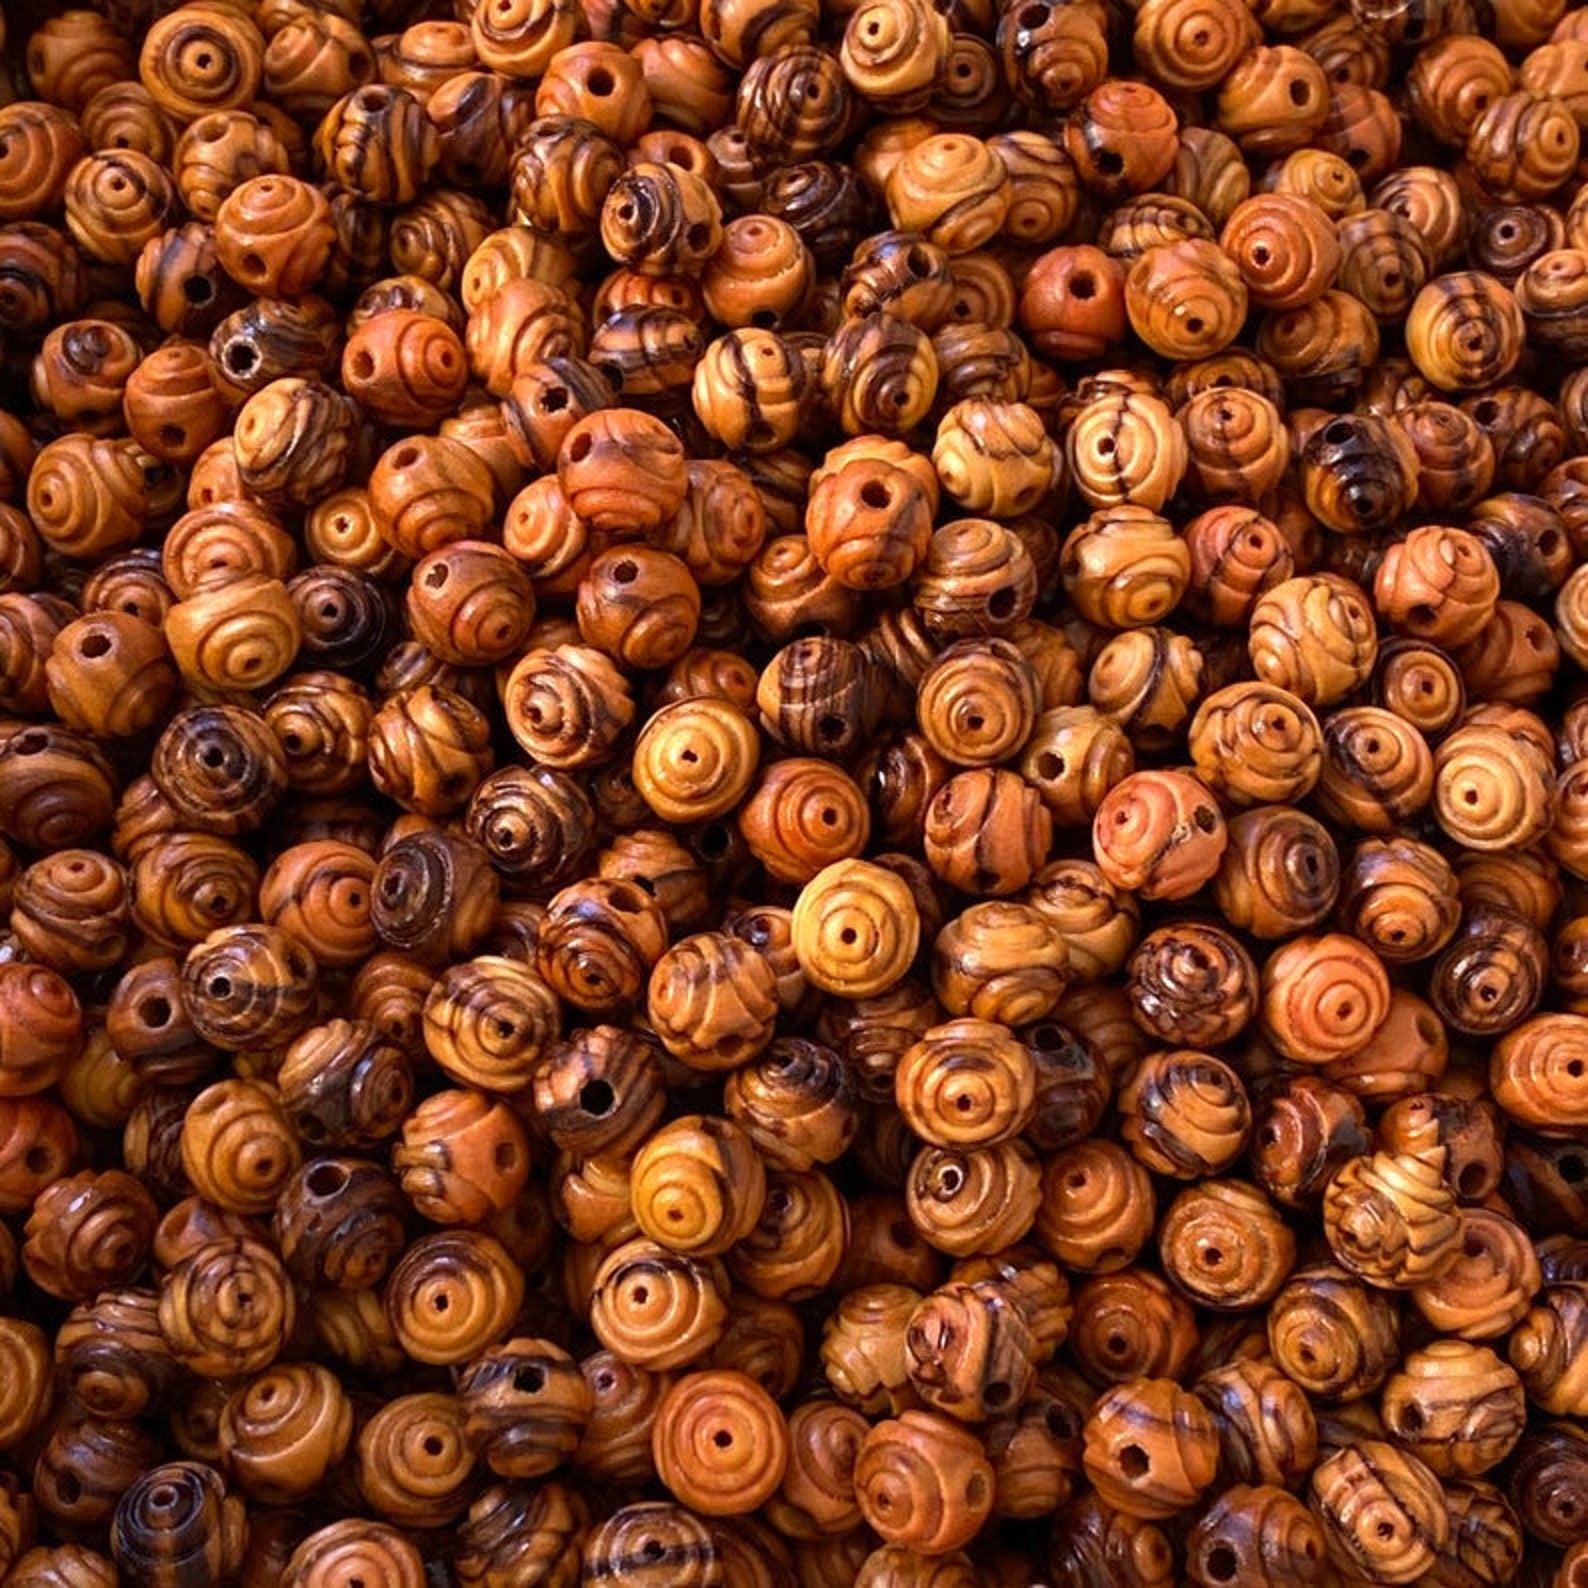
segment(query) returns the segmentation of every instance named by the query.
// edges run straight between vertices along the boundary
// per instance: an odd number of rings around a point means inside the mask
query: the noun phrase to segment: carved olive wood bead
[[[1329,1455],[1314,1472],[1309,1490],[1333,1561],[1347,1571],[1367,1571],[1380,1581],[1395,1583],[1415,1581],[1431,1564],[1448,1537],[1449,1519],[1438,1478],[1423,1462],[1394,1444],[1370,1439],[1346,1445]]]
[[[247,1544],[248,1524],[243,1500],[228,1493],[223,1478],[211,1467],[195,1460],[151,1466],[137,1475],[117,1502],[110,1529],[110,1547],[122,1581],[142,1588],[194,1579],[223,1580],[239,1571]],[[181,18],[178,10],[168,20]]]
[[[1324,1265],[1296,1270],[1270,1304],[1267,1316],[1268,1345],[1277,1365],[1309,1394],[1341,1401],[1355,1401],[1380,1389],[1399,1358],[1399,1328],[1392,1297],[1355,1279],[1343,1269]]]
[[[297,1307],[289,1278],[269,1246],[247,1236],[206,1242],[176,1264],[162,1281],[159,1308],[160,1329],[177,1360],[194,1373],[228,1379],[265,1370],[276,1360],[293,1332]]]

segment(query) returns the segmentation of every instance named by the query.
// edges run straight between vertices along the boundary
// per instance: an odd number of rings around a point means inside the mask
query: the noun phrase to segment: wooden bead
[[[531,1164],[528,1140],[518,1116],[502,1101],[477,1092],[462,1089],[435,1093],[423,1101],[403,1122],[401,1142],[393,1148],[392,1164],[404,1192],[423,1215],[438,1224],[474,1224],[509,1207],[524,1188]]]
[[[1199,1588],[1211,1588],[1234,1577],[1257,1583],[1301,1582],[1314,1583],[1323,1581],[1325,1546],[1321,1525],[1296,1497],[1277,1487],[1237,1485],[1224,1493],[1202,1516],[1188,1543],[1188,1573]]]
[[[448,1524],[464,1511],[471,1496],[473,1453],[465,1436],[463,1408],[455,1397],[435,1391],[399,1396],[379,1408],[361,1430],[357,1442],[356,1466],[359,1489],[369,1506],[394,1523],[406,1527]]]
[[[918,912],[907,884],[895,873],[866,861],[846,860],[829,865],[807,881],[795,903],[792,925],[792,946],[807,979],[821,990],[860,999],[885,991],[899,980],[915,957],[920,927]]]
[[[955,1550],[970,1541],[991,1509],[994,1477],[980,1442],[970,1432],[937,1413],[911,1410],[874,1426],[862,1444],[855,1465],[856,1498],[869,1525],[889,1542],[935,1555]]]
[[[575,1360],[551,1341],[520,1337],[482,1353],[460,1372],[458,1393],[464,1413],[464,1430],[471,1444],[494,1473],[516,1479],[537,1477],[555,1469],[576,1450],[592,1403],[592,1393]]]
[[[1073,421],[1066,436],[1066,461],[1077,489],[1095,508],[1117,508],[1128,503],[1156,513],[1178,486],[1189,462],[1184,433],[1160,399],[1141,393],[1120,391],[1102,394],[1086,404]]]
[[[750,1233],[760,1216],[766,1189],[765,1170],[748,1135],[729,1120],[690,1116],[667,1125],[649,1139],[634,1160],[631,1182],[632,1211],[643,1233],[669,1250],[699,1257],[719,1256]]]
[[[324,1025],[310,1027],[290,1045],[276,1077],[281,1105],[301,1139],[312,1148],[357,1150],[375,1145],[395,1135],[411,1105],[414,1085],[409,1061],[402,1050],[386,1040],[377,1027],[368,1021],[334,1020]]]
[[[1426,1570],[1448,1536],[1449,1520],[1438,1478],[1415,1456],[1385,1441],[1367,1440],[1343,1446],[1320,1463],[1311,1480],[1311,1496],[1323,1528],[1331,1559],[1345,1569],[1371,1572],[1384,1582],[1410,1582]]]
[[[173,1267],[162,1282],[159,1306],[159,1326],[175,1358],[190,1371],[213,1377],[232,1377],[261,1372],[275,1361],[292,1333],[297,1309],[291,1285],[278,1259],[267,1245],[246,1236],[204,1243]]]
[[[1031,1384],[1035,1344],[1024,1314],[1010,1293],[996,1281],[948,1284],[926,1297],[911,1315],[905,1338],[911,1381],[930,1407],[965,1421],[980,1422],[1022,1402]]]
[[[1395,523],[1416,501],[1417,472],[1415,455],[1398,428],[1371,415],[1333,420],[1316,431],[1301,450],[1301,478],[1305,503],[1321,523],[1343,534],[1359,534],[1374,526]]]
[[[1487,1347],[1445,1339],[1407,1356],[1400,1371],[1386,1384],[1382,1406],[1387,1430],[1440,1477],[1470,1477],[1486,1471],[1507,1455],[1522,1433],[1525,1421],[1525,1403],[1521,1379]]]
[[[1270,1304],[1267,1322],[1269,1346],[1276,1364],[1309,1394],[1354,1401],[1381,1388],[1399,1357],[1397,1315],[1390,1297],[1335,1267],[1324,1265],[1297,1270]]]
[[[1218,1449],[1217,1432],[1210,1412],[1190,1393],[1167,1379],[1143,1379],[1116,1386],[1100,1399],[1086,1423],[1084,1465],[1102,1501],[1149,1520],[1166,1516],[1193,1502],[1214,1478]]]
[[[139,1474],[118,1500],[109,1532],[111,1549],[121,1580],[138,1588],[158,1588],[196,1576],[224,1577],[239,1570],[247,1543],[248,1527],[243,1501],[228,1493],[223,1479],[213,1468],[193,1460],[153,1466]]]
[[[353,1408],[336,1377],[324,1366],[307,1363],[279,1365],[234,1390],[222,1414],[221,1427],[228,1467],[250,1497],[267,1503],[289,1503],[313,1492],[348,1449],[353,1434]]]
[[[939,368],[932,341],[925,331],[895,314],[878,312],[846,319],[826,341],[819,368],[820,390],[846,435],[853,437],[873,432],[892,437],[902,435],[927,416],[937,391]]]
[[[1093,845],[1097,862],[1112,883],[1150,898],[1185,898],[1215,873],[1228,840],[1225,824],[1210,793],[1202,783],[1183,772],[1132,773],[1114,787],[1099,806],[1093,822]]]
[[[1316,1421],[1310,1404],[1298,1386],[1265,1357],[1240,1359],[1201,1375],[1192,1388],[1213,1415],[1219,1436],[1221,1469],[1241,1483],[1293,1487],[1316,1462],[1318,1445]]]
[[[696,1362],[715,1345],[726,1324],[726,1274],[717,1263],[670,1252],[641,1236],[617,1246],[602,1260],[595,1275],[590,1314],[591,1325],[603,1346],[629,1365],[659,1371]]]
[[[69,171],[63,196],[66,227],[74,241],[93,260],[107,265],[132,265],[144,247],[176,220],[179,206],[174,182],[165,167],[148,155],[131,148],[86,155]]]
[[[754,1510],[770,1498],[782,1481],[789,1457],[789,1433],[783,1415],[769,1395],[744,1374],[728,1370],[684,1374],[664,1396],[651,1441],[659,1477],[677,1499],[696,1513],[709,1516],[740,1515]]]
[[[655,1045],[614,1027],[601,1026],[575,1032],[567,1041],[551,1046],[535,1070],[534,1083],[537,1112],[559,1148],[591,1154],[623,1151],[646,1137],[659,1116],[663,1102],[660,1067]]]
[[[524,1275],[496,1238],[475,1229],[458,1229],[420,1237],[410,1245],[390,1273],[383,1296],[387,1320],[402,1350],[415,1361],[437,1365],[458,1365],[474,1357],[505,1333],[523,1301]]]
[[[1445,1149],[1438,1147],[1427,1152],[1410,1154],[1380,1153],[1348,1160],[1331,1181],[1323,1202],[1325,1232],[1337,1260],[1372,1284],[1393,1288],[1409,1288],[1435,1278],[1452,1261],[1460,1242],[1460,1227],[1453,1196],[1442,1177]]]
[[[897,1104],[917,1135],[928,1142],[947,1148],[986,1146],[1011,1139],[1021,1131],[1035,1108],[1035,1073],[1029,1055],[1004,1027],[982,1019],[964,1018],[931,1029],[902,1056],[894,1079]]]
[[[911,1222],[931,1246],[958,1257],[993,1251],[1022,1239],[1032,1226],[1041,1198],[1038,1168],[1031,1150],[1017,1139],[986,1147],[963,1149],[924,1147],[910,1165],[905,1194]]]
[[[360,1159],[314,1158],[302,1165],[283,1185],[274,1213],[274,1231],[287,1272],[302,1283],[352,1290],[370,1288],[383,1277],[405,1244],[405,1205],[392,1178],[372,1164]]]
[[[139,1182],[118,1169],[96,1173],[89,1171],[51,1183],[36,1199],[24,1232],[22,1263],[33,1283],[52,1296],[79,1303],[132,1281],[143,1267],[154,1232],[157,1211],[152,1198]]]
[[[352,411],[345,398],[315,378],[285,377],[271,381],[249,397],[238,414],[233,434],[233,448],[241,481],[250,493],[268,505],[305,508],[341,484],[347,472],[352,441]]]
[[[638,1502],[619,1508],[590,1532],[583,1549],[585,1575],[592,1579],[619,1576],[641,1588],[662,1588],[666,1583],[679,1584],[683,1588],[708,1588],[712,1582],[721,1580],[721,1551],[706,1523],[685,1507],[665,1501]]]
[[[1049,1159],[1043,1170],[1042,1199],[1034,1230],[1041,1243],[1068,1267],[1085,1272],[1109,1272],[1122,1268],[1134,1259],[1150,1235],[1154,1214],[1154,1198],[1147,1172],[1119,1144],[1094,1138],[1064,1149]]]
[[[182,1164],[195,1190],[219,1207],[242,1214],[265,1214],[275,1206],[283,1184],[298,1167],[300,1156],[297,1140],[271,1090],[258,1081],[223,1080],[207,1088],[191,1102],[182,1130]]]
[[[1479,905],[1465,912],[1461,928],[1434,963],[1429,992],[1435,1007],[1449,1026],[1468,1035],[1497,1035],[1519,1025],[1536,1008],[1542,993],[1547,950],[1544,938],[1533,925],[1504,907]]]
[[[294,1549],[284,1568],[283,1583],[296,1588],[332,1588],[360,1579],[379,1584],[384,1588],[419,1588],[425,1577],[420,1551],[397,1528],[362,1518],[346,1518],[309,1533]]]

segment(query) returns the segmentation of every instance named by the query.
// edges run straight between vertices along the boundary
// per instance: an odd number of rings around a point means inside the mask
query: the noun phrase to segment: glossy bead
[[[119,1498],[110,1530],[111,1550],[123,1581],[145,1588],[194,1576],[222,1577],[234,1573],[242,1563],[248,1531],[243,1501],[228,1493],[219,1472],[199,1462],[173,1462],[144,1470]]]
[[[658,1476],[679,1501],[700,1515],[740,1515],[754,1510],[771,1497],[783,1479],[789,1456],[789,1434],[783,1415],[767,1392],[743,1374],[729,1369],[683,1374],[664,1395],[652,1438]]]
[[[1308,1393],[1346,1401],[1356,1400],[1381,1388],[1400,1355],[1397,1316],[1390,1296],[1358,1281],[1341,1269],[1325,1265],[1297,1270],[1270,1304],[1267,1319],[1268,1342],[1276,1364]]]
[[[1217,1463],[1217,1432],[1210,1412],[1190,1393],[1167,1379],[1140,1379],[1118,1385],[1100,1399],[1086,1423],[1084,1465],[1102,1500],[1131,1514],[1150,1519],[1166,1516],[1192,1502],[1212,1481]]]
[[[1367,1570],[1386,1582],[1408,1582],[1423,1574],[1443,1544],[1450,1525],[1438,1478],[1416,1457],[1385,1441],[1368,1440],[1343,1446],[1320,1463],[1311,1480],[1311,1491],[1332,1560],[1350,1570]]]
[[[1227,830],[1211,794],[1200,781],[1182,772],[1135,772],[1114,787],[1099,806],[1093,822],[1093,846],[1097,862],[1112,883],[1150,898],[1176,899],[1188,896],[1215,874],[1228,840]]]

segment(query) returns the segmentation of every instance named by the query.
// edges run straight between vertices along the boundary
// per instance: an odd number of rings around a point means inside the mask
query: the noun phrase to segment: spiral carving
[[[248,1236],[206,1242],[175,1265],[164,1282],[159,1303],[159,1324],[175,1358],[193,1373],[215,1378],[231,1378],[265,1371],[275,1360],[293,1331],[296,1315],[295,1295],[287,1275],[271,1248]]]
[[[120,1170],[86,1171],[54,1182],[37,1196],[23,1233],[22,1262],[30,1278],[42,1290],[66,1301],[88,1301],[101,1292],[129,1283],[145,1265],[159,1215],[153,1200],[138,1180]]]
[[[262,717],[235,706],[195,706],[175,715],[156,741],[149,768],[156,787],[186,826],[227,836],[248,831],[261,825],[286,790],[287,777],[285,758],[279,741]]]
[[[475,946],[491,928],[499,898],[499,884],[485,851],[472,841],[437,830],[416,832],[395,842],[385,853],[376,868],[371,903],[371,920],[383,942],[429,963],[441,963]]]
[[[1425,739],[1415,728],[1382,707],[1346,707],[1331,713],[1323,734],[1323,765],[1318,787],[1319,803],[1324,811],[1342,824],[1371,832],[1394,832],[1428,803],[1435,765]]]
[[[1455,873],[1440,852],[1413,839],[1367,839],[1352,852],[1340,901],[1340,921],[1382,959],[1395,963],[1413,962],[1437,952],[1452,937],[1459,923],[1460,911]]]
[[[1242,805],[1295,803],[1310,793],[1322,772],[1324,738],[1314,714],[1304,701],[1281,687],[1253,682],[1231,684],[1205,698],[1189,728],[1189,742],[1196,767],[1207,785],[1231,801]]]
[[[1413,1455],[1388,1442],[1366,1439],[1343,1446],[1318,1465],[1309,1484],[1314,1509],[1323,1525],[1331,1554],[1349,1563],[1350,1567],[1388,1583],[1409,1583],[1426,1573],[1446,1543],[1450,1525],[1442,1488],[1436,1475]]]
[[[718,1263],[671,1252],[644,1237],[627,1241],[608,1254],[596,1271],[590,1310],[591,1325],[602,1344],[627,1364],[661,1371],[697,1361],[714,1346],[727,1324],[727,1277]]]
[[[1374,1285],[1407,1289],[1435,1278],[1453,1261],[1460,1246],[1460,1222],[1455,1200],[1443,1176],[1446,1148],[1423,1153],[1377,1153],[1349,1160],[1331,1180],[1323,1201],[1324,1230],[1337,1261]]]
[[[506,683],[503,700],[509,726],[524,751],[540,764],[563,770],[597,764],[606,758],[633,717],[635,708],[627,680],[605,654],[587,646],[562,645],[552,649],[531,649],[516,664]]]
[[[1555,796],[1550,765],[1498,726],[1468,725],[1457,730],[1441,743],[1433,759],[1433,809],[1440,826],[1465,849],[1491,853],[1516,850],[1534,843],[1548,831],[1555,817]]]
[[[1495,1046],[1490,1057],[1490,1084],[1496,1102],[1510,1117],[1529,1127],[1549,1131],[1575,1128],[1588,1117],[1588,1085],[1584,1079],[1588,1042],[1588,1016],[1568,1013],[1554,1013],[1535,1016],[1505,1034]]]
[[[1077,490],[1095,508],[1114,508],[1128,503],[1157,513],[1177,488],[1187,468],[1189,454],[1183,432],[1162,400],[1139,392],[1114,391],[1097,397],[1080,409],[1065,436],[1066,461]]]
[[[723,1516],[749,1513],[764,1504],[782,1483],[789,1456],[789,1429],[775,1401],[752,1378],[731,1369],[685,1374],[664,1396],[653,1430],[653,1449],[658,1475],[677,1499],[698,1515]]]
[[[249,492],[271,507],[308,508],[342,484],[350,465],[354,436],[353,406],[330,386],[315,378],[288,377],[274,380],[248,398],[238,415],[234,430],[234,447],[240,480]]]
[[[543,1052],[561,1033],[561,1009],[554,994],[534,972],[517,961],[497,956],[482,956],[448,968],[433,986],[424,1004],[423,1030],[426,1049],[447,1074],[464,1085],[505,1092],[517,1091],[526,1083]]]
[[[362,1496],[382,1518],[400,1527],[452,1523],[467,1507],[473,1486],[474,1450],[466,1434],[464,1408],[455,1396],[437,1392],[421,1392],[390,1399],[364,1424],[357,1439],[357,1474]]]
[[[698,1258],[717,1257],[751,1233],[760,1215],[766,1192],[766,1170],[749,1136],[731,1120],[687,1115],[661,1128],[640,1150],[633,1162],[630,1181],[630,1201],[634,1217],[644,1235],[669,1250]]]
[[[794,950],[807,980],[824,991],[848,998],[863,998],[882,992],[898,981],[913,961],[919,944],[920,921],[909,885],[897,873],[868,861],[843,860],[825,868],[803,886],[794,906],[792,928]]]
[[[699,697],[666,704],[649,718],[636,741],[633,754],[634,784],[652,810],[663,820],[678,823],[713,820],[738,807],[754,776],[760,759],[759,735],[744,713],[726,700]]]
[[[139,1474],[117,1503],[110,1531],[111,1551],[124,1580],[150,1582],[166,1577],[178,1580],[223,1580],[240,1568],[247,1542],[247,1520],[242,1500],[227,1494],[224,1480],[210,1465],[184,1461],[155,1466]]]
[[[826,344],[820,369],[821,388],[846,436],[862,436],[873,432],[890,437],[902,435],[926,417],[938,387],[939,371],[934,347],[927,333],[907,320],[880,311],[845,322]]]
[[[1149,899],[1176,899],[1188,896],[1216,873],[1229,837],[1215,799],[1203,783],[1183,772],[1167,770],[1131,774],[1114,787],[1099,806],[1093,824],[1093,846],[1096,860],[1110,882]]]
[[[1031,1228],[1041,1202],[1041,1177],[1035,1154],[1020,1138],[966,1150],[925,1146],[910,1163],[904,1192],[911,1221],[930,1246],[956,1257],[987,1253],[1023,1239]]]
[[[1005,639],[958,640],[943,650],[921,680],[916,699],[916,713],[923,735],[945,758],[961,766],[990,766],[1010,760],[1029,738],[1036,719],[1038,702],[1035,672],[1016,645]]]
[[[724,932],[695,934],[680,941],[664,953],[650,974],[646,1009],[654,1030],[670,1053],[696,1069],[730,1070],[756,1054],[770,1039],[780,1006],[772,963],[750,943]]]
[[[1298,1062],[1319,1064],[1347,1057],[1362,1048],[1389,1015],[1390,991],[1387,975],[1376,956],[1355,939],[1339,934],[1298,938],[1280,948],[1264,966],[1261,1016],[1265,1031],[1282,1053]]]
[[[1547,973],[1548,948],[1542,932],[1507,906],[1476,904],[1468,906],[1459,931],[1433,964],[1428,995],[1441,1017],[1452,1029],[1472,1036],[1496,1036],[1511,1029],[1532,1014],[1542,997]]]
[[[345,1518],[310,1533],[296,1547],[287,1561],[282,1580],[283,1588],[341,1588],[360,1582],[368,1588],[425,1588],[424,1558],[403,1532],[384,1523],[361,1518]]]
[[[712,1529],[688,1509],[672,1502],[637,1502],[618,1509],[591,1532],[584,1546],[584,1572],[592,1582],[621,1582],[633,1588],[712,1588],[723,1580],[722,1552]]]
[[[472,1504],[465,1520],[459,1526],[455,1569],[464,1588],[487,1588],[499,1576],[525,1570],[534,1578],[554,1584],[579,1561],[590,1526],[589,1509],[577,1490],[552,1481],[532,1488],[517,1484],[493,1484]],[[378,1588],[409,1588],[406,1583],[389,1585],[382,1578]]]
[[[924,1140],[946,1148],[975,1147],[1008,1140],[1022,1132],[1035,1110],[1036,1075],[1029,1051],[1001,1025],[975,1018],[963,1018],[933,1028],[903,1054],[895,1074],[895,1100],[914,1132]]]
[[[312,1017],[318,976],[312,957],[297,940],[278,928],[256,924],[222,928],[189,951],[183,966],[183,992],[190,1022],[201,1037],[219,1047],[235,1049],[251,1044],[270,1045],[294,1034]]]
[[[1267,1302],[1277,1291],[1295,1262],[1296,1238],[1267,1198],[1258,1189],[1239,1180],[1211,1181],[1181,1193],[1167,1211],[1157,1235],[1167,1275],[1197,1304],[1217,1311],[1238,1310]]]
[[[254,1378],[233,1392],[221,1414],[220,1431],[230,1468],[249,1495],[265,1504],[288,1504],[313,1492],[347,1451],[353,1432],[353,1409],[333,1371],[316,1363],[281,1364]]]
[[[651,970],[666,948],[668,937],[667,919],[652,894],[629,882],[590,879],[562,890],[550,901],[538,933],[534,966],[543,980],[559,996],[590,1012],[604,1013],[618,1010],[638,1000]]]
[[[1303,1391],[1268,1358],[1244,1358],[1203,1374],[1192,1387],[1213,1414],[1219,1429],[1221,1463],[1239,1483],[1288,1487],[1300,1482],[1317,1461],[1318,1431],[1312,1407]]]
[[[1398,1325],[1392,1298],[1367,1286],[1337,1267],[1321,1266],[1295,1271],[1270,1305],[1267,1322],[1268,1345],[1277,1365],[1309,1394],[1340,1399],[1358,1398],[1380,1387],[1400,1355]]]
[[[1263,309],[1281,311],[1302,307],[1319,297],[1332,286],[1341,260],[1341,247],[1327,215],[1311,200],[1286,191],[1257,195],[1238,205],[1225,224],[1220,243],[1236,263],[1254,305]]]
[[[854,1468],[856,1498],[867,1523],[887,1541],[937,1556],[962,1547],[975,1535],[991,1509],[994,1488],[993,1471],[979,1442],[970,1431],[938,1413],[911,1410],[874,1426],[862,1444]]]
[[[504,1333],[522,1306],[525,1284],[524,1272],[496,1239],[472,1228],[419,1237],[409,1248],[390,1273],[385,1292],[385,1309],[392,1331],[403,1350],[416,1361],[438,1365],[456,1365],[468,1360]]]
[[[77,120],[66,109],[39,101],[19,101],[0,108],[0,210],[0,222],[27,221],[40,212],[40,196],[49,196],[44,208],[53,208],[63,192],[69,171],[89,150]]]
[[[262,80],[265,42],[258,29],[246,18],[229,14],[217,15],[184,7],[157,20],[144,37],[139,59],[139,76],[162,109],[188,122],[210,111],[243,107],[258,96]]]

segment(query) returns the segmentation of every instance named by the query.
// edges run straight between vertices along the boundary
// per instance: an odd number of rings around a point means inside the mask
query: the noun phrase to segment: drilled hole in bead
[[[611,73],[607,68],[598,66],[591,70],[586,77],[586,88],[589,93],[597,97],[608,97],[614,92],[615,82]]]
[[[1072,296],[1083,301],[1091,299],[1096,294],[1097,288],[1096,278],[1089,272],[1080,271],[1070,278],[1069,289]]]
[[[1105,1350],[1111,1356],[1118,1357],[1123,1355],[1129,1350],[1129,1342],[1123,1335],[1115,1333],[1108,1336],[1105,1342]]]
[[[1146,1451],[1137,1444],[1127,1444],[1120,1451],[1119,1462],[1122,1475],[1129,1481],[1136,1481],[1146,1476],[1150,1469],[1150,1460]]]
[[[864,483],[861,487],[859,493],[860,500],[865,507],[879,510],[887,508],[891,501],[891,492],[882,482],[872,480]]]
[[[1234,1578],[1238,1569],[1238,1558],[1234,1549],[1227,1544],[1218,1544],[1208,1551],[1204,1563],[1204,1569],[1206,1576],[1215,1581],[1226,1582]]]
[[[1106,176],[1118,176],[1124,171],[1124,158],[1119,151],[1105,148],[1097,151],[1094,157],[1094,163],[1099,173]]]
[[[42,1176],[53,1168],[53,1158],[48,1149],[42,1146],[32,1146],[25,1152],[23,1162],[28,1173],[36,1177]]]
[[[640,1547],[640,1553],[645,1559],[653,1561],[661,1559],[666,1553],[664,1545],[658,1540],[654,1538],[647,1538]]]

